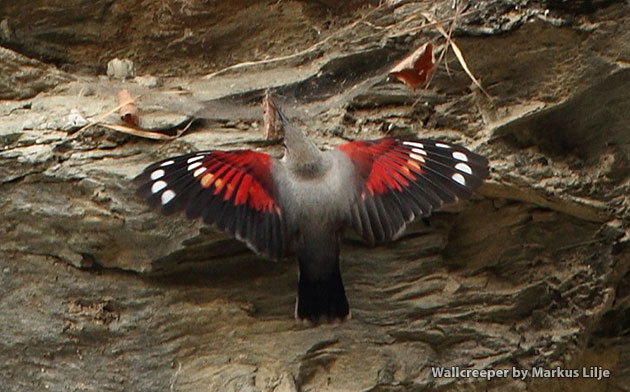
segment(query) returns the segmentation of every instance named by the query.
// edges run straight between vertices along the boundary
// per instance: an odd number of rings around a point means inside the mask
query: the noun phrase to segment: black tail
[[[338,256],[324,260],[312,254],[298,254],[298,259],[300,271],[299,278],[298,297],[296,305],[296,318],[313,324],[343,322],[349,317],[349,307],[339,268]]]

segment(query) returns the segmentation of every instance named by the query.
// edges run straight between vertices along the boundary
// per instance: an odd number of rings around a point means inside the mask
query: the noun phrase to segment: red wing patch
[[[347,155],[355,166],[361,180],[353,213],[353,227],[371,243],[392,239],[402,231],[408,222],[419,216],[428,216],[433,210],[438,209],[444,204],[469,197],[488,175],[488,160],[460,146],[428,140],[416,140],[402,141],[391,137],[374,141],[358,141],[347,143],[337,148]]]
[[[415,180],[422,172],[420,157],[411,152],[396,139],[389,138],[376,141],[357,141],[345,144],[338,148],[349,156],[359,171],[366,178],[365,189],[371,195],[382,194],[391,189],[399,191],[408,186],[410,181]]]
[[[223,192],[223,200],[228,201],[234,196],[233,204],[237,206],[246,203],[256,211],[281,213],[271,195],[272,189],[270,185],[271,158],[266,154],[247,150],[230,152],[216,151],[209,153],[200,153],[189,158],[188,170],[199,182],[203,188],[212,188],[215,196]]]
[[[149,166],[134,180],[139,186],[138,192],[154,206],[161,206],[163,212],[167,214],[184,210],[189,218],[202,217],[206,223],[216,225],[220,230],[227,231],[246,242],[257,251],[278,257],[284,252],[285,245],[284,234],[284,224],[280,207],[274,199],[275,189],[271,172],[272,159],[266,154],[247,150],[239,151],[207,151],[189,154],[164,160]]]

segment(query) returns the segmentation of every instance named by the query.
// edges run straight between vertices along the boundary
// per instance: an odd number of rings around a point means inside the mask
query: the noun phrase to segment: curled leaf
[[[122,121],[127,124],[134,127],[138,127],[139,121],[138,110],[134,102],[129,93],[125,88],[118,93],[119,110],[120,116]]]
[[[433,47],[432,43],[426,43],[420,47],[393,67],[390,72],[390,75],[405,83],[411,90],[415,90],[419,86],[425,86],[429,81],[436,68]]]
[[[265,140],[270,141],[277,141],[283,138],[283,127],[282,122],[278,114],[270,95],[270,91],[266,91],[262,104],[264,113],[263,118],[263,129]]]

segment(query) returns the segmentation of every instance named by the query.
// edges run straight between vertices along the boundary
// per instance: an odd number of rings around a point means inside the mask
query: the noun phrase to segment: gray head
[[[301,130],[293,125],[274,99],[270,98],[276,111],[282,122],[284,133],[283,143],[285,147],[285,153],[283,161],[288,169],[298,175],[303,176],[309,176],[316,175],[321,169],[322,163],[322,153],[316,145],[309,139],[305,135]]]

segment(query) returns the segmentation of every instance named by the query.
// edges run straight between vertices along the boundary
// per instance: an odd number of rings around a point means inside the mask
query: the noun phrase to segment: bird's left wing
[[[272,167],[272,158],[266,154],[248,150],[238,151],[204,151],[171,158],[155,163],[148,167],[133,180],[139,187],[138,194],[147,199],[150,205],[161,208],[165,214],[185,210],[189,219],[202,217],[205,223],[216,225],[219,230],[228,232],[245,242],[256,251],[274,258],[282,257],[287,247],[282,207],[276,202],[276,193],[271,171]]]
[[[487,159],[460,146],[428,140],[412,140],[406,141],[392,138],[370,141],[356,141],[344,144],[338,147],[351,160],[359,177],[358,188],[352,214],[352,224],[355,230],[368,242],[372,244],[395,238],[405,228],[407,223],[420,216],[426,216],[443,205],[470,197],[473,190],[480,186],[489,173]]]

